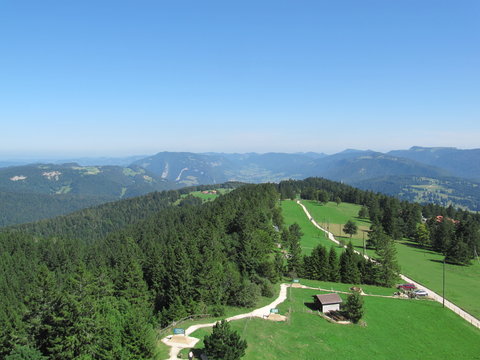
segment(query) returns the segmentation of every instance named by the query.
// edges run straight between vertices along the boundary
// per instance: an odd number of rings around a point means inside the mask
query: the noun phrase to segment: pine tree
[[[382,236],[379,240],[377,247],[376,253],[378,257],[377,259],[378,265],[379,263],[377,274],[378,278],[378,283],[384,286],[389,287],[393,285],[398,276],[400,269],[396,259],[396,250],[394,242],[390,237],[386,236]]]
[[[353,245],[350,241],[345,250],[340,257],[340,274],[341,282],[346,283],[356,284],[360,283],[361,277],[360,271],[359,271],[355,254],[353,249]]]
[[[245,340],[242,340],[237,332],[232,330],[229,323],[225,320],[216,323],[213,328],[212,334],[205,336],[204,340],[205,350],[209,359],[216,360],[237,360],[244,356],[247,345]]]
[[[317,245],[313,250],[309,260],[310,264],[308,265],[311,279],[316,280],[328,281],[328,271],[329,270],[328,263],[328,257],[326,249],[321,245]],[[307,267],[307,265],[304,266]]]
[[[358,292],[354,292],[348,296],[347,301],[344,308],[344,312],[347,317],[348,318],[354,323],[358,323],[358,322],[362,317],[364,312],[363,307],[363,300],[361,296]]]
[[[58,305],[60,297],[57,287],[55,277],[53,273],[49,271],[45,265],[41,265],[37,271],[31,293],[25,299],[25,304],[27,308],[23,320],[26,325],[28,333],[30,337],[29,341],[45,355],[49,354],[55,328],[55,310]]]
[[[339,282],[340,280],[340,274],[339,263],[337,253],[333,245],[330,249],[328,259],[329,272],[328,281],[335,282]]]
[[[368,209],[364,204],[359,211],[358,216],[360,218],[368,218]]]
[[[288,271],[292,276],[296,276],[301,273],[302,267],[302,262],[301,251],[300,240],[303,234],[299,225],[295,223],[288,228],[288,235],[289,233],[288,242],[288,246],[289,252],[287,260],[287,265]]]
[[[16,346],[9,355],[5,357],[5,360],[47,360],[47,357],[43,356],[41,352],[28,346]]]

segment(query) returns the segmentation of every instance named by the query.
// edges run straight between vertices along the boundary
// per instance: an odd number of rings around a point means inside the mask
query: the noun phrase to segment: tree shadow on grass
[[[418,250],[419,252],[423,252],[427,254],[439,255],[440,254],[423,246],[419,244],[406,241],[400,241],[399,243]]]
[[[446,264],[451,265],[453,265],[459,267],[464,267],[468,265],[456,263],[448,261],[446,261]],[[443,258],[442,260],[434,259],[429,259],[429,261],[437,263],[443,264]]]

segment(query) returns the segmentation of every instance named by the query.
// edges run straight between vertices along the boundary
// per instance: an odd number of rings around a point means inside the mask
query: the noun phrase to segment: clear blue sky
[[[223,1],[141,0],[129,1],[5,0],[0,3],[0,158],[27,155],[107,155],[148,154],[163,151],[285,152],[312,151],[332,153],[347,148],[384,150],[422,146],[480,147],[480,1],[402,0]]]

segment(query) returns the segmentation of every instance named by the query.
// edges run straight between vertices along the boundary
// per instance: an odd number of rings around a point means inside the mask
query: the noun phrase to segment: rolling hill
[[[135,167],[103,166],[82,166],[72,163],[59,165],[51,164],[35,164],[4,168],[0,169],[0,226],[29,222],[52,217],[111,201],[142,195],[154,191],[175,188],[176,184],[163,179],[158,179],[143,168]]]
[[[390,152],[387,154],[410,159],[430,165],[440,167],[448,171],[453,175],[470,179],[480,180],[480,149],[461,149],[446,147],[422,147],[416,146],[406,150],[396,150]]]
[[[262,154],[252,153],[240,154],[173,152],[163,152],[143,158],[138,157],[82,159],[83,166],[76,163],[56,164],[33,164],[0,168],[0,191],[4,200],[0,205],[0,226],[46,218],[108,201],[141,195],[155,191],[207,184],[219,184],[229,181],[247,182],[251,183],[276,182],[287,179],[301,179],[318,176],[354,185],[364,189],[396,196],[402,199],[424,203],[429,202],[480,211],[480,193],[476,179],[480,179],[480,149],[462,150],[451,148],[430,148],[414,147],[408,150],[398,150],[387,153],[349,149],[333,155],[313,153],[268,153]],[[95,165],[95,161],[121,165]],[[43,195],[34,197],[28,204],[28,194]],[[129,161],[134,161],[128,166],[122,166]]]

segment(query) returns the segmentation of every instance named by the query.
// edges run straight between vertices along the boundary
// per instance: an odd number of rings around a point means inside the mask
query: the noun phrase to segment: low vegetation
[[[443,310],[440,304],[429,301],[411,300],[371,297],[362,297],[364,304],[364,325],[342,325],[330,323],[311,309],[313,295],[325,293],[321,291],[290,288],[287,300],[279,306],[280,313],[288,316],[288,321],[279,323],[256,319],[248,319],[231,322],[231,326],[247,341],[248,346],[244,360],[282,359],[316,359],[320,353],[324,357],[339,359],[389,359],[417,357],[420,353],[423,359],[453,358],[464,359],[474,359],[480,351],[477,330],[451,312]],[[315,287],[330,288],[336,284],[300,280]],[[211,331],[203,329],[191,335],[201,338]],[[383,288],[369,287],[370,292],[384,293]],[[339,285],[339,289],[348,289],[349,285]],[[340,294],[345,302],[348,295]],[[202,343],[198,343],[197,348],[203,348]]]

